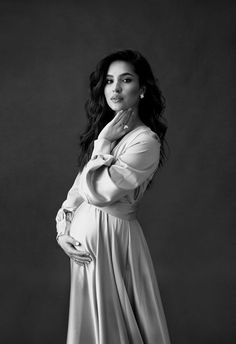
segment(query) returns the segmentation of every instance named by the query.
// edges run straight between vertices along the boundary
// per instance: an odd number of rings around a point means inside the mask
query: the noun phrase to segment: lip
[[[118,102],[122,100],[123,98],[119,96],[115,96],[110,99],[114,102]]]

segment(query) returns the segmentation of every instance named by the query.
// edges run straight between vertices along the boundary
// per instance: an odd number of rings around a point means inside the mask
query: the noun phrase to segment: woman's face
[[[115,61],[109,66],[106,78],[106,84],[104,89],[104,93],[107,103],[112,110],[116,112],[122,110],[130,108],[137,108],[138,103],[140,98],[140,94],[144,92],[140,87],[139,83],[139,79],[138,75],[134,71],[133,67],[130,63],[123,61]]]

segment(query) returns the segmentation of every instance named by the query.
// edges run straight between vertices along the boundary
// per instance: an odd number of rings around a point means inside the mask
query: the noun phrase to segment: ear
[[[146,86],[142,86],[144,87],[141,87],[140,94],[146,95],[145,94],[146,90]]]
[[[140,93],[140,98],[143,99],[146,91],[146,87],[144,85],[142,88],[141,86]]]

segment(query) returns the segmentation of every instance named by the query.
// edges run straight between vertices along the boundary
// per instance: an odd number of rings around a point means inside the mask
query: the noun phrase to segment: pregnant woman
[[[57,240],[64,252],[71,258],[71,284],[69,318],[67,344],[170,344],[167,326],[152,261],[142,230],[136,217],[137,207],[146,189],[158,168],[162,166],[165,156],[163,145],[166,127],[161,120],[164,105],[164,101],[147,60],[138,52],[130,50],[114,52],[100,61],[90,77],[90,96],[86,104],[88,123],[86,130],[80,139],[79,171],[74,183],[57,214]],[[70,222],[69,232],[63,225],[69,218]]]

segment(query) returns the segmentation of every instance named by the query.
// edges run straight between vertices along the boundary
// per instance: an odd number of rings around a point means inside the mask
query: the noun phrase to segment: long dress
[[[91,254],[93,261],[87,265],[81,266],[71,260],[71,286],[67,344],[169,344],[170,342],[166,320],[152,262],[147,244],[140,225],[136,217],[137,206],[145,191],[147,186],[157,169],[160,156],[160,142],[158,136],[145,125],[141,125],[128,133],[116,144],[112,143],[105,139],[94,140],[94,148],[91,158],[83,170],[76,178],[74,183],[62,205],[62,209],[73,211],[73,218],[70,228],[70,235],[80,242],[85,249]]]

